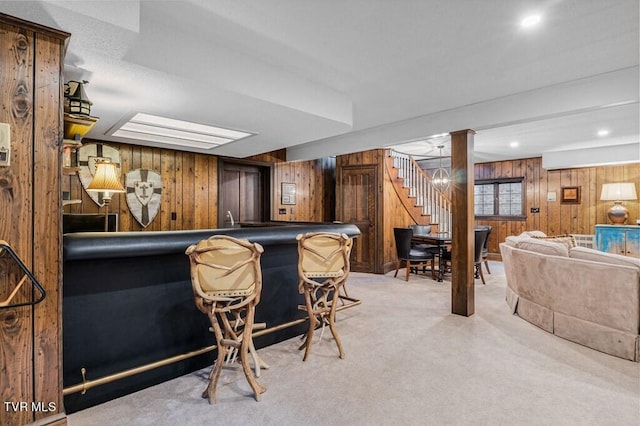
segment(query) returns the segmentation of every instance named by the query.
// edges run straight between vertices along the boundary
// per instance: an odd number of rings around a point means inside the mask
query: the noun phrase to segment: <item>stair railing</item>
[[[438,226],[438,232],[447,233],[451,233],[452,215],[452,209],[451,202],[448,196],[435,185],[430,177],[415,161],[410,155],[404,154],[396,151],[390,150],[390,154],[392,158],[394,167],[398,170],[398,177],[403,179],[403,187],[407,188],[410,197],[416,197],[415,205],[422,207],[422,213],[426,215],[431,215],[431,223],[436,223]]]

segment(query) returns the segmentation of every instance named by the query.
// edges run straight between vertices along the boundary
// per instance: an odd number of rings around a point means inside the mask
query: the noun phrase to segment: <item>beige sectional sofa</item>
[[[507,282],[506,299],[514,314],[549,332],[566,339],[609,354],[636,362],[640,361],[640,260],[581,247],[572,247],[569,243],[537,238],[545,235],[537,231],[507,238],[500,246]]]

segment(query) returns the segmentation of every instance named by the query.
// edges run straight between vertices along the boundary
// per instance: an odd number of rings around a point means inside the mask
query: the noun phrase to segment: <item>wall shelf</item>
[[[80,171],[80,167],[63,167],[63,174],[68,176],[72,176],[76,174]]]
[[[87,117],[64,113],[64,138],[71,140],[79,140],[85,136],[93,127],[97,123],[98,119],[97,117]]]
[[[82,200],[78,199],[74,199],[70,200],[62,200],[62,205],[63,207],[69,205],[75,204],[79,204],[82,203]]]
[[[64,138],[62,142],[63,163],[62,172],[63,176],[76,176],[81,169],[77,165],[76,152],[82,145],[81,139],[94,127],[99,118],[95,117],[88,117],[71,114],[64,112]],[[62,199],[62,207],[70,205],[83,203],[81,199]]]

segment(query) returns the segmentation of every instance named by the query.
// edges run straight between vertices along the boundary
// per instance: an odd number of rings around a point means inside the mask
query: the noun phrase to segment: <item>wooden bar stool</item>
[[[344,352],[335,325],[335,315],[341,289],[344,285],[349,274],[349,256],[353,241],[346,234],[318,232],[297,235],[299,258],[298,262],[299,292],[304,294],[305,300],[305,306],[300,306],[299,309],[306,309],[309,319],[309,326],[304,343],[298,349],[306,348],[303,361],[307,360],[310,354],[314,331],[320,324],[324,328],[328,324],[339,351],[339,357],[344,359]]]
[[[202,396],[214,405],[217,382],[224,362],[233,362],[239,354],[244,373],[257,402],[266,389],[258,383],[251,370],[248,360],[248,355],[250,351],[255,365],[256,376],[259,376],[259,368],[269,368],[259,357],[253,345],[252,332],[257,327],[254,323],[255,307],[259,303],[262,286],[262,278],[260,259],[263,249],[261,245],[223,235],[216,235],[187,248],[186,252],[190,260],[190,268],[193,293],[197,308],[208,316],[216,338],[217,350],[217,357],[209,378],[209,383]]]

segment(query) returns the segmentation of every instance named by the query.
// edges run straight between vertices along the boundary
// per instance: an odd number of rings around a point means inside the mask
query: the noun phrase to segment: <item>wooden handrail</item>
[[[422,214],[427,214],[431,216],[431,222],[437,224],[439,232],[451,232],[451,226],[452,220],[451,216],[452,208],[451,201],[448,196],[435,185],[430,177],[417,163],[411,156],[391,150],[387,152],[393,162],[393,167],[398,170],[398,177],[403,178],[403,186],[409,190],[409,197],[416,197],[416,205],[422,206]]]

